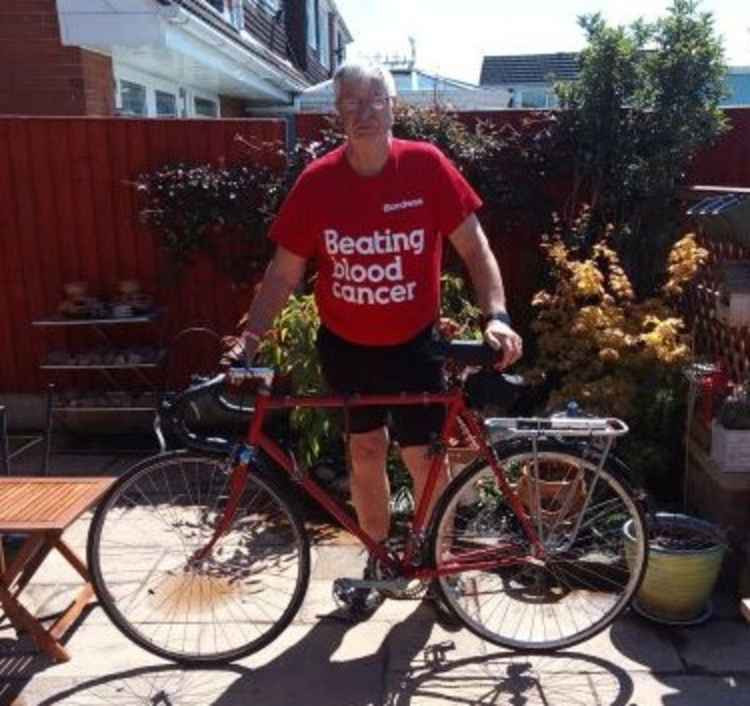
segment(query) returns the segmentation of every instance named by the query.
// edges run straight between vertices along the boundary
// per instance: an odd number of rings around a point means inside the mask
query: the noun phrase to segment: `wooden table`
[[[61,644],[60,639],[77,618],[94,594],[87,566],[61,538],[65,529],[96,503],[114,482],[114,478],[9,477],[0,479],[0,533],[15,533],[28,535],[17,554],[7,566],[0,541],[0,605],[17,632],[28,632],[38,647],[56,661],[67,661],[71,657]],[[84,580],[85,584],[71,604],[48,631],[20,602],[18,598],[53,548],[59,552]]]

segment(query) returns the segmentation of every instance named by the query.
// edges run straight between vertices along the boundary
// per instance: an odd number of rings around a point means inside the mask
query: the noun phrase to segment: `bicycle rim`
[[[536,471],[531,445],[523,442],[500,453],[499,461],[537,529],[541,529],[547,557],[531,562],[532,548],[519,520],[499,487],[492,470],[483,460],[466,469],[448,488],[436,513],[431,551],[436,566],[483,556],[497,562],[495,567],[478,570],[467,567],[457,580],[442,576],[438,584],[445,601],[472,632],[494,644],[526,651],[546,651],[572,646],[602,631],[625,609],[641,583],[647,559],[646,535],[643,515],[628,486],[610,466],[598,470],[597,458],[584,458],[569,449],[540,443]],[[635,540],[627,543],[622,528],[632,519]],[[578,515],[582,515],[579,530],[575,531]]]
[[[210,542],[229,497],[230,470],[225,460],[181,452],[147,460],[134,468],[118,482],[97,509],[89,535],[88,558],[95,589],[104,611],[127,637],[157,656],[187,664],[222,663],[248,655],[267,645],[290,623],[300,606],[309,581],[309,544],[303,525],[282,494],[270,482],[251,471],[233,521],[205,558],[196,559],[196,553]]]

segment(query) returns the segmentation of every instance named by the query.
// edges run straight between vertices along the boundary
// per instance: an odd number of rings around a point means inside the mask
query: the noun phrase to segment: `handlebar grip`
[[[472,340],[456,340],[448,341],[441,340],[430,343],[430,351],[439,358],[455,361],[464,365],[473,366],[490,367],[497,363],[502,355],[502,350],[495,350],[484,341]]]

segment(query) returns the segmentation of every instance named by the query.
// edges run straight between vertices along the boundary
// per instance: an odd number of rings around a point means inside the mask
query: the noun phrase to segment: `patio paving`
[[[750,704],[750,627],[742,620],[735,600],[720,593],[715,598],[715,616],[703,626],[682,629],[659,626],[628,612],[602,635],[567,651],[545,656],[514,653],[496,648],[464,630],[449,631],[437,623],[430,606],[420,601],[388,601],[366,622],[354,625],[337,620],[330,586],[334,577],[359,574],[365,558],[358,547],[332,532],[313,548],[313,573],[308,595],[294,623],[268,647],[247,659],[216,669],[183,669],[150,655],[121,636],[97,605],[91,605],[65,642],[73,659],[58,666],[36,653],[27,640],[18,640],[6,621],[0,622],[0,706],[141,706],[234,706],[256,704],[263,706],[427,706],[469,704],[541,706],[615,705],[620,706],[729,706]],[[77,577],[51,555],[27,591],[26,606],[49,616],[66,603]],[[55,474],[117,475],[136,459],[88,455],[54,457],[51,467]],[[65,537],[76,550],[84,551],[90,513],[70,528]],[[36,473],[34,457],[15,462],[14,473]]]

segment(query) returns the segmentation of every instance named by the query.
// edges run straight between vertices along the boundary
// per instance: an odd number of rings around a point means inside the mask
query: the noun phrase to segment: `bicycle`
[[[497,353],[475,342],[443,342],[436,354],[468,366],[463,385],[453,384],[445,392],[361,397],[273,396],[273,369],[243,368],[202,380],[162,405],[161,420],[187,448],[146,459],[121,477],[97,508],[89,534],[88,561],[97,597],[110,619],[132,641],[160,657],[190,665],[218,663],[242,658],[268,645],[292,621],[303,600],[310,578],[310,544],[301,517],[280,479],[282,470],[368,548],[373,579],[338,579],[333,590],[361,587],[376,588],[388,597],[411,597],[414,585],[434,580],[442,601],[469,630],[495,645],[528,651],[547,651],[570,647],[605,629],[628,605],[641,583],[648,556],[643,511],[610,447],[628,428],[615,418],[561,417],[482,417],[476,406],[488,397],[496,401],[512,392],[511,378],[488,368]],[[445,424],[435,445],[425,490],[401,548],[378,544],[362,530],[343,505],[332,498],[263,428],[269,411],[304,407],[337,408],[370,405],[429,404],[445,405]],[[204,437],[190,430],[185,420],[187,408],[209,397],[231,412],[253,411],[245,442],[232,446],[227,439]],[[429,518],[425,514],[445,460],[447,441],[460,424],[476,444],[477,458],[450,481]],[[254,407],[231,401],[224,390],[228,377],[235,387],[253,381],[257,386]],[[635,541],[626,543],[622,528],[630,520]]]

